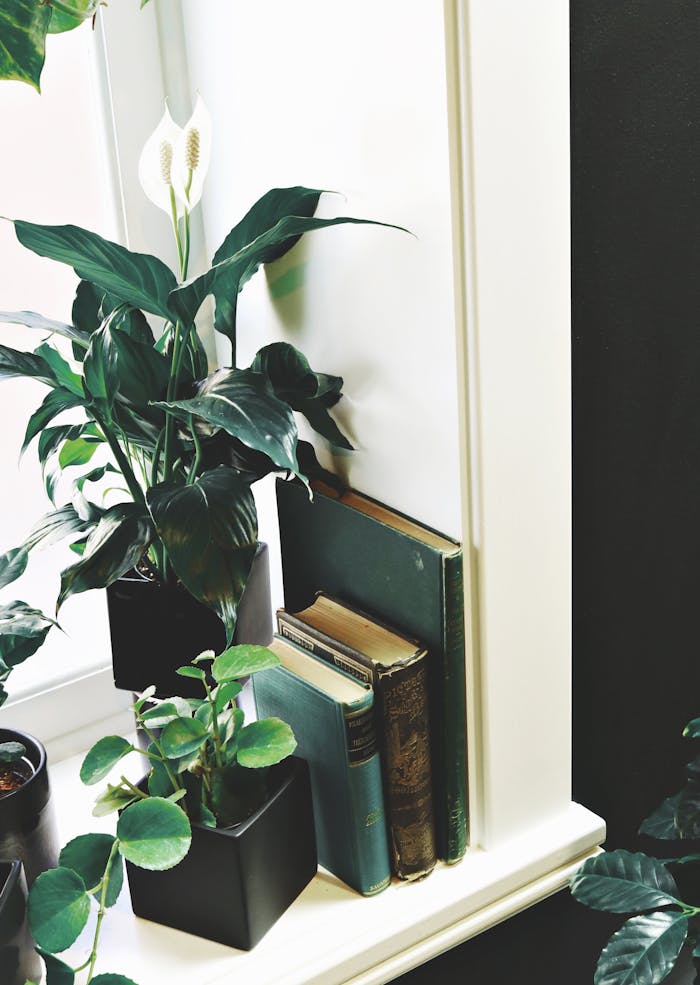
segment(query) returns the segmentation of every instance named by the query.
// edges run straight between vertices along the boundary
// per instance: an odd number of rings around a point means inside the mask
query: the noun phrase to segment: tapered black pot
[[[41,962],[28,932],[26,920],[26,903],[27,889],[22,864],[18,859],[10,861],[0,861],[0,985],[21,985],[29,979],[38,981],[41,975]]]
[[[176,675],[175,670],[208,648],[219,654],[226,646],[226,637],[223,624],[214,612],[196,599],[180,585],[169,585],[143,578],[135,572],[130,576],[122,578],[107,588],[107,593],[114,679],[116,688],[139,692],[154,684],[159,697],[178,695],[185,697],[201,697],[199,682]],[[254,643],[266,645],[272,640],[272,613],[271,609],[268,548],[266,544],[259,544],[239,607],[234,643]]]
[[[0,743],[9,741],[22,743],[27,750],[27,758],[34,772],[22,786],[10,793],[0,797],[0,859],[7,860],[20,859],[23,863],[27,881],[30,886],[40,873],[57,865],[58,851],[58,841],[50,795],[50,788],[45,748],[36,738],[20,731],[0,728]]]
[[[251,950],[308,884],[318,870],[308,764],[298,757],[290,757],[272,769],[278,784],[271,798],[247,820],[231,828],[215,829],[196,824],[192,826],[192,842],[188,855],[174,868],[164,871],[149,871],[126,863],[133,910],[137,916],[243,950]]]

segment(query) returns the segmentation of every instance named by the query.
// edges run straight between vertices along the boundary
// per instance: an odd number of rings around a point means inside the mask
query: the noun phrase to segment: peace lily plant
[[[222,241],[208,270],[188,278],[191,211],[199,199],[209,157],[211,127],[201,99],[185,128],[176,127],[167,111],[142,153],[140,172],[146,194],[170,215],[179,255],[179,278],[156,256],[136,253],[75,225],[49,226],[15,220],[18,241],[35,253],[73,267],[79,278],[70,324],[54,321],[32,311],[0,312],[0,320],[36,328],[48,337],[32,354],[0,345],[0,378],[25,377],[49,388],[44,400],[28,421],[21,452],[36,439],[47,493],[55,508],[62,473],[73,475],[67,502],[43,516],[20,545],[0,556],[0,589],[23,574],[31,552],[63,538],[79,557],[62,572],[56,610],[75,593],[108,586],[133,568],[164,583],[178,583],[219,615],[231,643],[237,609],[258,543],[257,515],[250,484],[273,471],[305,479],[320,470],[311,444],[299,440],[295,412],[301,413],[316,432],[336,447],[352,448],[328,411],[341,398],[342,378],[313,370],[304,355],[288,343],[272,343],[260,349],[248,367],[236,366],[237,294],[261,266],[285,255],[304,233],[340,224],[371,222],[350,217],[318,218],[314,216],[322,191],[303,187],[271,189],[260,199]],[[21,600],[0,606],[0,704],[10,670],[40,648],[54,620]],[[214,328],[231,343],[231,365],[209,373],[205,351],[194,321],[208,295],[215,301]],[[99,491],[102,479],[117,487],[110,506]],[[54,340],[58,335],[73,347],[70,359]],[[157,337],[147,316],[165,320]],[[67,410],[75,419],[52,423]]]
[[[28,903],[29,927],[46,967],[48,985],[72,985],[78,972],[86,972],[86,985],[135,985],[131,979],[117,973],[96,973],[100,935],[106,911],[115,904],[123,887],[124,859],[141,868],[160,871],[175,867],[188,853],[192,838],[192,822],[211,827],[228,827],[249,817],[268,798],[269,769],[293,752],[297,744],[289,726],[274,717],[244,725],[244,714],[234,702],[241,689],[240,679],[278,664],[278,658],[268,649],[256,646],[235,646],[215,658],[213,652],[204,652],[177,673],[200,680],[204,695],[201,700],[174,698],[158,701],[149,689],[133,705],[136,721],[150,741],[146,751],[117,735],[101,738],[86,754],[79,773],[84,784],[93,785],[104,781],[124,758],[134,753],[148,760],[147,777],[137,785],[123,774],[99,795],[93,812],[97,817],[120,811],[115,834],[89,833],[73,838],[60,853],[59,866],[38,876],[30,892]],[[85,928],[91,912],[97,908],[97,918],[85,960],[75,966],[56,956],[71,947]]]

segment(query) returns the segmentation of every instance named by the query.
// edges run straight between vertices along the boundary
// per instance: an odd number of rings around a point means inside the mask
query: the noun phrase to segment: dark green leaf
[[[90,19],[94,16],[98,6],[99,0],[70,0],[70,7],[80,12],[80,16],[74,16],[54,8],[49,28],[49,33],[54,34],[67,32],[76,28],[83,24],[86,19]]]
[[[92,336],[84,364],[85,383],[92,397],[104,402],[111,408],[115,400],[120,400],[130,406],[141,408],[147,407],[150,401],[155,401],[166,394],[170,370],[169,361],[157,352],[153,346],[139,341],[114,326],[114,312]],[[160,415],[151,411],[156,420],[160,420]]]
[[[0,556],[0,588],[3,588],[12,583],[23,574],[26,568],[28,559],[28,552],[21,547],[11,549],[11,550]]]
[[[300,474],[296,456],[297,428],[290,407],[275,396],[268,382],[262,374],[244,370],[223,369],[213,374],[204,381],[192,399],[159,403],[158,406],[186,420],[192,415],[203,420],[217,428],[222,428],[251,448],[267,455],[277,467]]]
[[[677,839],[679,835],[675,819],[680,793],[664,800],[658,808],[647,818],[643,821],[639,828],[639,833],[658,839]]]
[[[688,920],[677,912],[660,912],[645,916],[638,916],[626,922],[623,926],[610,940],[601,954],[594,978],[595,985],[656,985],[664,979],[673,968],[688,931]]]
[[[277,718],[266,718],[252,723],[241,730],[238,736],[237,757],[239,764],[247,768],[259,768],[273,765],[290,755],[295,749],[297,744],[292,731],[289,725]]]
[[[230,232],[215,254],[213,263],[218,264],[236,254],[274,226],[283,218],[290,215],[310,217],[314,214],[322,191],[298,187],[272,189],[256,202],[246,215]],[[228,296],[224,293],[216,300],[215,329],[230,338],[235,338],[236,299],[237,291]],[[270,262],[282,256],[298,242],[300,236],[294,236],[272,248],[262,262]],[[237,290],[241,290],[247,280],[257,269],[258,265],[253,265],[239,281]]]
[[[15,762],[25,756],[27,751],[25,746],[21,743],[13,741],[9,741],[0,743],[0,762],[8,763],[9,762]]]
[[[188,819],[178,806],[164,799],[152,797],[133,804],[121,814],[117,827],[117,836],[120,842],[120,850],[123,856],[136,865],[149,870],[161,870],[171,868],[183,859],[188,852],[191,841],[191,831]]]
[[[231,647],[224,651],[217,657],[212,666],[212,674],[215,680],[220,683],[246,677],[259,671],[279,665],[279,659],[269,648],[259,645],[245,644]]]
[[[38,953],[40,954],[44,962],[46,970],[46,985],[74,985],[75,978],[75,974],[72,967],[50,953],[37,948]]]
[[[71,595],[94,588],[104,588],[111,584],[137,564],[145,549],[153,538],[153,528],[150,517],[144,507],[136,503],[121,503],[106,510],[88,539],[83,557],[61,573],[61,588],[57,604],[57,609]]]
[[[49,422],[62,412],[83,405],[84,399],[64,388],[58,387],[48,393],[39,408],[31,417],[28,423],[23,442],[21,453],[23,454],[33,438],[43,430]]]
[[[578,901],[596,909],[620,913],[633,913],[673,904],[677,905],[678,889],[672,876],[661,862],[641,853],[633,853],[623,850],[609,851],[587,860],[574,876],[571,885],[571,892]]]
[[[178,759],[189,755],[197,751],[207,739],[208,734],[207,730],[197,718],[177,718],[168,723],[163,730],[160,741],[163,751],[168,759]]]
[[[0,322],[23,325],[30,328],[64,337],[86,347],[90,337],[78,327],[61,322],[46,318],[38,313],[30,311],[0,311]]]
[[[693,839],[700,838],[700,779],[692,776],[680,794],[676,814],[676,823],[679,837],[686,839]]]
[[[236,764],[224,768],[212,770],[211,783],[210,805],[220,827],[224,827],[238,823],[244,820],[257,810],[266,800],[268,795],[267,782],[267,769],[247,769]]]
[[[32,886],[28,901],[28,916],[31,933],[38,946],[47,951],[60,952],[69,947],[77,938],[86,924],[90,911],[90,898],[81,877],[71,869],[63,868],[56,868],[40,874]]]
[[[73,371],[66,359],[50,344],[44,343],[36,349],[35,354],[44,359],[51,368],[54,379],[58,384],[81,398],[84,396],[81,376]]]
[[[148,725],[149,729],[156,728],[161,728],[173,719],[181,716],[181,709],[176,706],[172,701],[161,702],[150,708],[140,714],[140,719]]]
[[[687,724],[683,732],[683,737],[694,738],[700,738],[700,718],[696,718]]]
[[[45,56],[45,39],[49,27],[52,11],[50,6],[42,6],[34,0],[13,0],[0,6],[0,35],[2,42],[0,49],[0,78],[27,82],[40,92],[40,78]]]
[[[4,667],[10,669],[18,665],[31,656],[40,648],[52,626],[59,625],[39,611],[18,600],[0,607],[0,668]],[[8,677],[6,671],[0,679],[4,680]]]
[[[56,226],[39,225],[18,220],[14,224],[18,239],[26,247],[39,255],[70,265],[83,280],[87,280],[136,308],[169,318],[168,296],[177,284],[173,272],[156,257],[132,252],[91,232],[72,225]]]
[[[80,780],[87,785],[92,785],[104,779],[118,762],[134,749],[133,745],[124,738],[115,735],[101,738],[86,754],[80,769]]]
[[[121,974],[107,973],[102,973],[91,978],[91,985],[138,985],[133,980]]]
[[[52,387],[56,386],[57,381],[51,367],[43,357],[34,353],[16,350],[0,344],[0,380],[18,377],[26,377],[33,378]]]
[[[340,400],[343,378],[314,372],[303,354],[289,343],[279,342],[266,346],[257,353],[250,367],[252,371],[262,373],[269,381],[277,397],[304,415],[315,430],[333,444],[348,450],[352,449],[350,442],[343,436],[334,420],[329,416],[328,409]]]
[[[115,841],[112,835],[91,833],[79,836],[70,841],[62,850],[59,856],[59,865],[74,870],[82,879],[88,890],[95,889],[102,882]],[[123,866],[121,856],[115,852],[110,866],[108,886],[104,904],[109,908],[115,904],[121,891],[123,883]],[[94,894],[97,901],[101,900],[101,889]]]
[[[202,303],[208,295],[213,294],[218,304],[221,299],[234,298],[242,286],[261,264],[277,258],[285,244],[307,232],[342,224],[382,225],[398,229],[402,227],[355,218],[343,217],[325,219],[303,216],[286,216],[247,245],[229,257],[217,263],[204,274],[177,287],[171,292],[169,304],[171,313],[180,318],[187,324],[192,323]],[[226,334],[230,331],[230,318],[219,319],[215,327]]]
[[[249,488],[233,469],[221,466],[198,477],[192,485],[182,487],[171,483],[161,483],[148,490],[147,498],[159,536],[163,542],[176,573],[191,594],[215,610],[227,627],[228,639],[232,637],[238,604],[250,569],[257,545],[257,519],[254,500]]]

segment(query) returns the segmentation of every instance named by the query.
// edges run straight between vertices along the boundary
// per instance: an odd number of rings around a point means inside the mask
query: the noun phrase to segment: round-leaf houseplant
[[[328,411],[341,397],[342,378],[313,370],[304,355],[288,343],[274,342],[261,348],[248,367],[236,365],[237,294],[261,266],[285,255],[305,233],[340,224],[369,222],[351,217],[321,218],[314,216],[322,191],[300,187],[271,189],[227,235],[206,271],[188,279],[190,212],[198,200],[208,159],[209,120],[200,101],[187,127],[179,129],[166,114],[142,153],[141,180],[153,201],[171,213],[180,262],[179,278],[156,256],[135,253],[77,226],[47,226],[16,220],[13,226],[20,242],[35,253],[73,267],[80,279],[69,325],[30,312],[0,312],[0,320],[31,326],[49,337],[33,352],[21,352],[0,344],[0,378],[25,377],[49,389],[27,425],[22,452],[36,439],[48,497],[55,503],[62,476],[71,477],[66,501],[41,518],[23,541],[0,557],[0,589],[24,573],[30,553],[63,538],[78,556],[62,573],[57,609],[73,594],[108,586],[135,568],[162,584],[177,584],[217,614],[224,626],[227,645],[232,639],[239,603],[258,544],[257,517],[251,484],[275,470],[305,479],[320,469],[311,445],[299,440],[295,414],[303,415],[315,431],[336,446],[351,447]],[[0,690],[11,670],[41,644],[52,620],[17,600],[0,611]],[[209,373],[204,347],[195,327],[195,317],[209,295],[215,302],[214,328],[231,343],[231,365]],[[117,489],[107,501],[97,491],[106,483]],[[150,324],[158,318],[166,324],[158,335]],[[71,354],[52,340],[58,337],[70,344]]]
[[[73,838],[61,851],[58,867],[39,876],[29,895],[29,926],[50,973],[61,971],[71,983],[76,972],[87,968],[87,983],[107,982],[97,971],[99,941],[103,919],[122,891],[125,861],[134,913],[238,947],[252,947],[315,875],[316,859],[310,788],[306,763],[291,756],[297,743],[288,725],[276,718],[246,724],[235,700],[241,690],[240,679],[275,665],[277,658],[263,646],[235,646],[218,656],[206,651],[178,672],[199,682],[204,698],[158,700],[149,688],[134,703],[135,718],[150,740],[146,750],[117,735],[101,738],[85,755],[79,775],[90,786],[104,781],[125,757],[133,753],[146,758],[149,770],[138,783],[123,774],[97,797],[94,814],[100,816],[119,811],[115,835],[90,833]],[[77,968],[56,956],[72,946],[85,927],[95,903],[99,913],[87,959]],[[249,892],[252,883],[266,892]],[[115,975],[114,982],[131,981]]]
[[[686,784],[681,791],[667,798],[640,826],[639,833],[658,839],[677,843],[681,853],[671,858],[659,858],[620,849],[603,853],[586,861],[571,880],[571,892],[576,899],[589,907],[630,917],[610,939],[600,955],[594,979],[595,985],[657,985],[670,974],[684,945],[689,941],[696,962],[700,962],[700,902],[697,875],[700,870],[700,855],[697,850],[700,837],[700,756],[688,763]],[[686,726],[683,735],[690,739],[700,739],[700,719],[695,719]],[[688,879],[688,874],[695,872],[695,883]],[[680,876],[687,892],[679,887]]]

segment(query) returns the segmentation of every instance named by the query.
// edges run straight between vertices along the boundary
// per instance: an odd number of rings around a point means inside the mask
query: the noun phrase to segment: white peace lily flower
[[[211,154],[211,118],[202,99],[198,96],[193,114],[184,127],[179,127],[172,119],[166,105],[163,117],[144,146],[139,163],[139,177],[145,194],[159,208],[172,215],[172,200],[173,194],[178,218],[189,212],[200,200]]]

